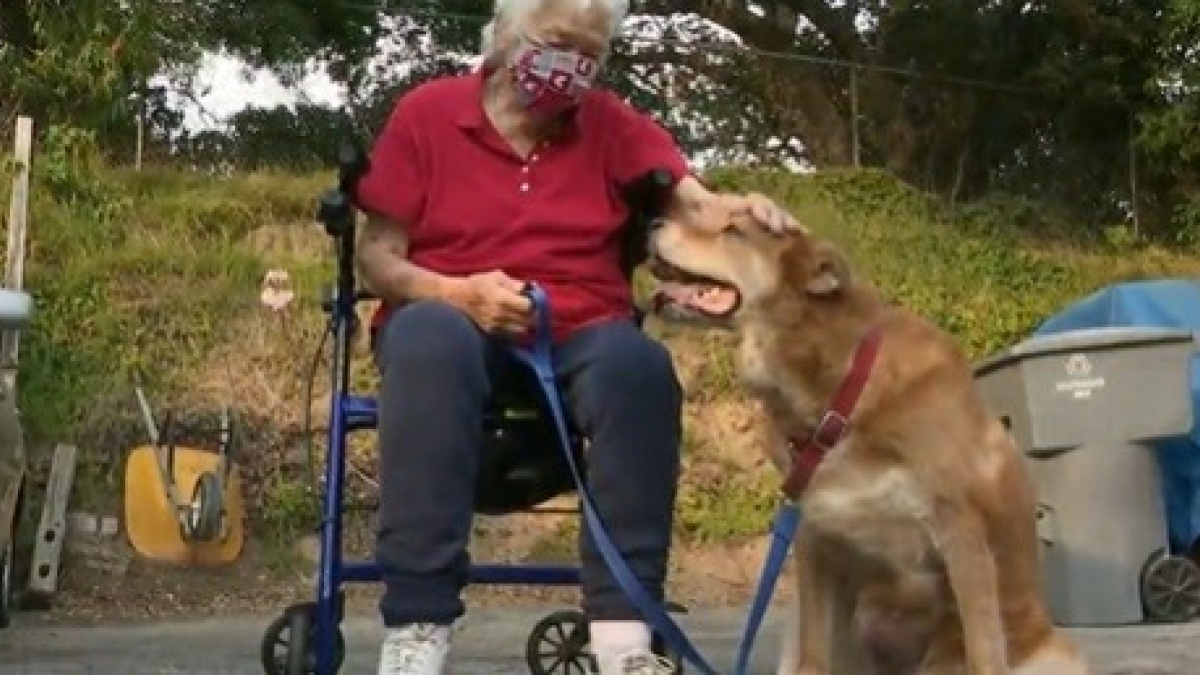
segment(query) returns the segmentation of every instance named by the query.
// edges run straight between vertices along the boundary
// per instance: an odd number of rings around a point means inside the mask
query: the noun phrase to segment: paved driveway
[[[0,634],[0,675],[143,675],[158,674],[219,675],[261,675],[258,653],[262,632],[271,617],[241,617],[216,620],[120,623],[85,626],[50,625],[29,617]],[[1097,675],[1200,675],[1200,623],[1182,626],[1074,630],[1095,661]],[[474,611],[457,643],[455,675],[528,675],[522,656],[528,629],[543,615],[540,611],[491,609]],[[737,610],[700,611],[685,618],[686,626],[703,651],[721,667],[731,663],[743,616]],[[374,675],[375,648],[381,632],[372,617],[351,617],[344,623],[349,652],[343,675]],[[759,645],[756,675],[774,675],[770,664],[778,647],[777,622],[771,621]]]

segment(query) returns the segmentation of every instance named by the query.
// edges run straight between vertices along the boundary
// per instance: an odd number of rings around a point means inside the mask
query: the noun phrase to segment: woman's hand
[[[693,176],[687,175],[678,183],[666,205],[664,216],[671,220],[676,220],[699,227],[712,222],[712,207],[717,206],[724,215],[748,217],[766,231],[779,236],[790,231],[808,232],[790,213],[770,198],[760,193],[735,194],[711,192]]]
[[[749,193],[744,195],[726,195],[725,198],[730,200],[731,209],[735,212],[741,212],[768,232],[777,235],[782,235],[787,232],[808,232],[807,228],[803,227],[789,212],[765,195],[758,193]]]
[[[508,276],[504,272],[497,270],[461,278],[456,285],[452,302],[468,315],[484,332],[494,334],[519,335],[524,333],[532,326],[532,301],[522,293],[525,284]]]

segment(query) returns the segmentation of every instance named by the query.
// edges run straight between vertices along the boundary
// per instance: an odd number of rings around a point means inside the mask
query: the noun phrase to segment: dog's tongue
[[[664,300],[713,315],[725,314],[733,309],[737,301],[737,294],[731,289],[713,285],[703,285],[664,281],[659,283],[655,293],[655,304],[662,304]]]

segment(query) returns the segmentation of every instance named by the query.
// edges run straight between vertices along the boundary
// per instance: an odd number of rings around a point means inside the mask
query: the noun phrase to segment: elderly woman
[[[651,119],[595,85],[613,37],[628,10],[628,0],[497,0],[494,21],[484,29],[484,64],[472,74],[440,79],[414,88],[400,99],[374,147],[371,170],[359,186],[359,201],[370,217],[359,246],[359,269],[366,283],[384,302],[374,322],[380,389],[381,504],[377,549],[386,587],[380,605],[387,631],[379,664],[379,675],[441,675],[448,656],[451,624],[465,612],[461,594],[466,579],[476,456],[498,338],[528,331],[531,305],[521,293],[525,281],[542,284],[551,301],[556,362],[571,415],[591,440],[588,481],[615,544],[653,597],[662,599],[670,546],[681,437],[681,393],[668,352],[635,326],[630,286],[619,265],[619,230],[628,212],[616,189],[655,168],[669,169],[673,178],[667,207],[671,216],[684,219],[710,199],[744,199],[709,193],[693,176],[671,137]],[[591,646],[602,675],[670,672],[650,651],[650,632],[609,573],[586,529],[580,539],[584,609],[590,621]],[[747,201],[765,228],[782,229],[793,222],[767,200]]]

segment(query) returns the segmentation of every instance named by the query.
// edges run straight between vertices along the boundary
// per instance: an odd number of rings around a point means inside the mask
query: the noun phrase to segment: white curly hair
[[[482,30],[481,55],[484,61],[494,63],[503,59],[503,45],[498,44],[496,40],[498,26],[503,25],[515,27],[523,27],[530,14],[548,4],[570,4],[584,10],[599,5],[604,11],[609,20],[609,33],[610,39],[618,34],[620,27],[630,10],[630,0],[495,0],[493,15],[491,19]]]

